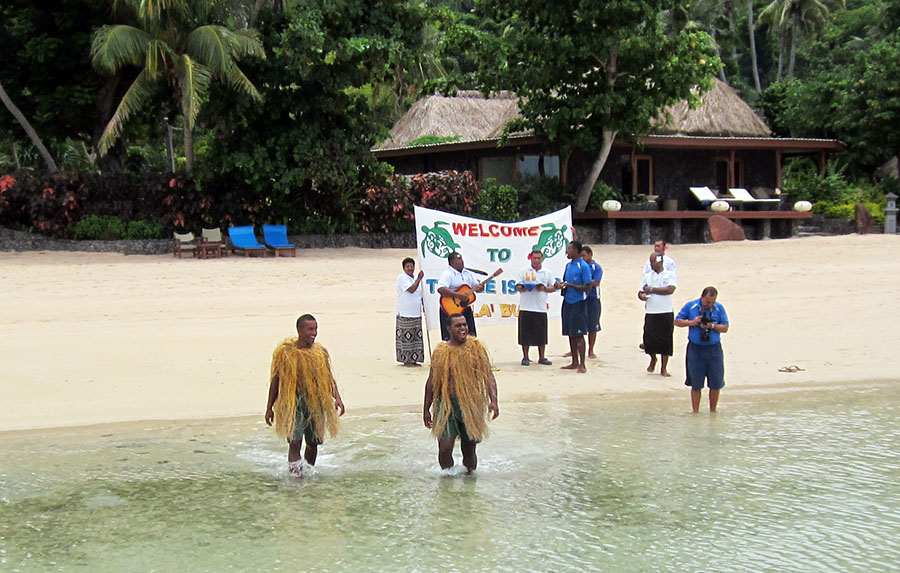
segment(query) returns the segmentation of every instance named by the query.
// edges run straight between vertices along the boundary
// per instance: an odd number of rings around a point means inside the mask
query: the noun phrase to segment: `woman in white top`
[[[413,275],[415,268],[415,261],[411,258],[405,258],[402,263],[403,272],[397,278],[396,348],[396,360],[406,366],[419,366],[424,360],[424,349],[422,324],[421,320],[423,292],[421,283],[424,273],[420,270],[417,276]]]

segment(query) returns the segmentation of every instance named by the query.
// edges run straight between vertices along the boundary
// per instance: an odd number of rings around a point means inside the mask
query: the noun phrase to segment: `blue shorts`
[[[588,332],[597,332],[601,330],[600,324],[601,308],[601,303],[599,298],[586,298],[585,302],[586,306],[587,324]]]
[[[686,351],[686,376],[685,385],[696,391],[702,390],[705,381],[710,389],[717,390],[724,387],[724,357],[721,343],[710,345],[700,345],[689,342]]]
[[[585,336],[588,332],[586,300],[582,300],[575,303],[569,303],[563,302],[562,307],[562,332],[563,336]]]

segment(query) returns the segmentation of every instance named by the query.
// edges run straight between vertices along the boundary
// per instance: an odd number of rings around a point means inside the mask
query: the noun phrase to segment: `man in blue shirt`
[[[701,393],[705,380],[710,390],[709,395],[710,412],[715,412],[721,388],[724,387],[724,358],[720,339],[721,335],[729,330],[729,322],[724,306],[717,302],[717,289],[710,286],[703,290],[700,298],[686,303],[679,312],[674,321],[676,327],[689,327],[688,343],[686,353],[686,378],[685,385],[691,387],[692,412],[698,413],[701,399]]]
[[[590,287],[586,294],[586,308],[588,324],[588,340],[587,357],[594,359],[596,356],[594,352],[594,348],[597,334],[601,329],[600,325],[601,307],[599,287],[603,274],[602,268],[598,262],[593,259],[593,253],[591,247],[583,245],[581,253],[583,261],[587,264],[591,271],[592,279]]]
[[[591,287],[592,277],[590,269],[581,258],[582,243],[573,240],[567,247],[567,256],[570,260],[566,267],[562,282],[554,284],[556,289],[560,289],[563,295],[562,312],[562,327],[563,335],[569,337],[572,363],[561,368],[575,370],[580,373],[586,373],[585,360],[585,343],[584,336],[589,332],[588,327],[585,294]]]

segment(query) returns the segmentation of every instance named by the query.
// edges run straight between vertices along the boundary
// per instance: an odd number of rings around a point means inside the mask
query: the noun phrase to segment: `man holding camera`
[[[700,298],[686,303],[675,318],[674,325],[680,327],[689,327],[688,343],[686,353],[686,378],[685,385],[691,387],[692,412],[698,413],[701,399],[701,393],[705,380],[709,388],[709,403],[711,412],[715,412],[721,388],[724,387],[724,357],[719,335],[728,332],[729,322],[724,306],[717,302],[717,289],[710,286],[703,290]]]

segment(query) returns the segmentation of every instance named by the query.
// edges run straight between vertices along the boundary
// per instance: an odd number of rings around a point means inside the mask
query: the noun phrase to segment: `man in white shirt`
[[[535,250],[530,254],[531,264],[520,272],[516,286],[516,290],[520,293],[520,301],[518,319],[518,342],[522,348],[523,353],[522,366],[530,366],[529,350],[530,346],[537,346],[539,355],[538,363],[542,365],[549,365],[553,364],[545,356],[545,349],[548,337],[547,333],[548,327],[547,294],[556,290],[554,286],[555,280],[551,273],[542,267],[543,253],[539,250]]]
[[[659,240],[654,243],[654,252],[656,255],[663,256],[663,266],[664,270],[671,271],[672,273],[677,275],[677,266],[675,260],[666,254],[668,247],[666,241],[662,240]],[[651,269],[650,261],[647,261],[643,267],[642,276],[646,275]]]
[[[420,270],[415,277],[415,261],[411,258],[405,258],[402,262],[403,271],[399,275],[397,279],[397,296],[395,334],[396,360],[406,366],[417,366],[424,361],[424,354],[423,333],[421,319],[423,294],[422,281],[424,273]]]
[[[672,303],[672,295],[677,288],[676,273],[664,269],[664,256],[655,252],[649,257],[650,272],[645,274],[637,297],[645,303],[645,315],[643,341],[643,347],[646,354],[650,355],[650,361],[647,371],[653,373],[657,362],[657,354],[661,355],[660,362],[661,366],[660,374],[665,377],[671,376],[667,370],[668,359],[673,352],[674,313]]]
[[[473,311],[468,303],[470,292],[480,293],[485,289],[484,284],[478,282],[473,273],[465,268],[463,259],[461,254],[454,251],[448,255],[448,265],[439,278],[437,291],[441,296],[456,299],[460,304],[465,303],[463,308],[458,310],[466,319],[468,326],[468,335],[477,336]],[[449,324],[448,319],[449,314],[441,304],[439,313],[441,336],[444,341],[450,340],[450,334],[447,328]],[[461,292],[457,292],[464,287],[470,287]]]

